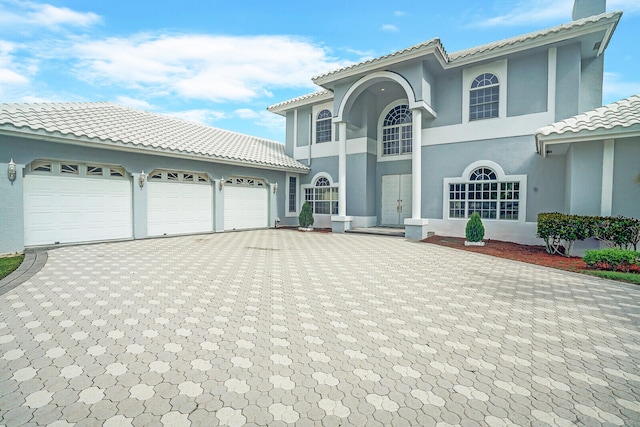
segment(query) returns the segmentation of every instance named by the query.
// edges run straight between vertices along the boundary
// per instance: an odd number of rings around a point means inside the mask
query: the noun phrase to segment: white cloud
[[[185,120],[198,123],[209,125],[226,117],[224,112],[204,109],[193,109],[191,110],[186,110],[182,111],[170,112],[164,113],[167,115],[179,118]]]
[[[97,84],[111,83],[138,89],[143,88],[193,99],[200,99],[218,102],[227,101],[249,101],[258,97],[271,96],[271,89],[286,87],[313,87],[309,77],[350,64],[349,62],[331,57],[327,48],[313,44],[303,39],[286,36],[223,36],[201,35],[157,35],[141,34],[130,38],[112,38],[103,40],[79,42],[67,52],[61,50],[60,55],[72,55],[71,59],[78,61],[76,72],[79,78]]]
[[[389,24],[383,24],[380,28],[381,31],[388,32],[396,32],[400,30],[394,25],[390,24]]]
[[[15,59],[14,54],[18,47],[16,44],[9,42],[0,40],[0,85],[23,85],[29,83],[29,78],[27,75],[30,68],[33,72],[32,66],[25,70]]]
[[[507,9],[506,12],[490,18],[476,17],[472,27],[481,27],[515,26],[549,22],[556,21],[566,21],[570,20],[573,6],[573,0],[523,0],[509,1],[503,0],[498,2],[497,10]]]
[[[625,81],[621,79],[621,75],[619,73],[611,72],[604,72],[603,91],[603,102],[606,104],[634,95],[640,94],[640,81]]]
[[[399,17],[401,17],[405,15],[406,13],[403,11],[394,11],[394,16]]]
[[[249,119],[259,117],[259,116],[258,112],[248,108],[243,108],[235,110],[235,114],[239,117],[243,119]]]
[[[115,99],[117,103],[123,105],[136,109],[152,111],[156,108],[152,105],[146,101],[139,99],[132,98],[128,96],[119,96]]]
[[[0,2],[0,26],[7,28],[24,27],[32,26],[37,27],[44,27],[52,29],[57,29],[64,26],[79,27],[87,27],[97,23],[101,20],[100,16],[91,12],[78,12],[65,7],[59,7],[48,4],[38,3],[27,1],[21,1],[9,0]]]

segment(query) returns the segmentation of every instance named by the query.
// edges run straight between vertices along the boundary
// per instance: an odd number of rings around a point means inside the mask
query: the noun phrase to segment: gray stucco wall
[[[580,45],[576,43],[570,45],[559,47],[557,51],[556,76],[556,115],[555,120],[558,121],[574,115],[578,114],[579,110],[580,80],[581,68]]]
[[[601,208],[602,168],[603,144],[602,140],[589,142],[574,143],[570,149],[572,166],[569,172],[571,173],[569,194],[570,198],[569,204],[570,208],[568,213],[579,215],[600,215]]]
[[[564,205],[564,191],[563,184],[565,176],[564,157],[544,158],[535,153],[532,137],[519,137],[422,147],[422,169],[423,173],[422,196],[422,217],[443,219],[443,178],[460,177],[466,167],[473,162],[480,160],[490,160],[501,166],[507,175],[527,174],[527,186],[526,190],[527,204],[526,221],[532,222],[536,221],[538,212],[561,211]]]
[[[320,172],[324,172],[330,175],[334,183],[338,182],[338,156],[333,156],[329,157],[315,158],[311,160],[311,171],[309,174],[300,176],[300,185],[310,184],[313,178],[316,174]]]
[[[604,68],[604,54],[598,57],[592,58],[587,58],[582,61],[581,68],[580,93],[580,103],[579,108],[580,112],[588,111],[602,106],[602,95]]]
[[[310,142],[311,129],[310,126],[310,116],[313,121],[312,113],[312,109],[309,105],[309,107],[305,107],[298,110],[297,142],[297,147],[308,146]],[[291,131],[293,134],[293,125]]]
[[[4,254],[20,252],[23,250],[23,231],[24,227],[23,216],[23,172],[24,164],[16,164],[17,172],[17,176],[14,182],[9,181],[7,173],[8,168],[8,164],[11,158],[7,157],[7,153],[0,153],[0,158],[5,163],[0,163],[0,254]]]
[[[137,180],[141,170],[148,174],[155,169],[181,170],[207,173],[211,179],[217,179],[237,175],[264,179],[267,183],[279,183],[279,193],[285,191],[286,173],[284,172],[171,157],[74,145],[0,135],[0,159],[13,159],[22,168],[34,160],[38,159],[71,160],[81,162],[93,162],[123,166],[132,175],[133,197],[133,234],[135,238],[146,237],[147,216],[146,207],[146,186],[140,189]],[[10,186],[8,179],[0,177],[0,197],[3,202],[0,208],[0,253],[14,252],[23,248],[24,237],[22,173],[19,173],[18,179]],[[215,222],[223,205],[215,205]],[[271,212],[270,217],[278,216],[279,212]],[[284,199],[276,207],[284,206]],[[214,223],[214,229],[218,228]]]
[[[613,198],[612,215],[619,215],[636,218],[640,219],[640,183],[635,182],[636,177],[640,174],[640,137],[621,139],[615,141],[614,158],[614,177]]]
[[[286,133],[285,138],[285,153],[290,156],[293,156],[294,146],[293,130],[294,130],[294,111],[290,111],[286,113],[285,128]]]
[[[437,78],[435,83],[432,88],[433,107],[438,116],[433,120],[427,121],[426,127],[436,127],[462,123],[462,70],[454,70],[442,75]]]
[[[347,215],[356,216],[375,216],[376,187],[375,183],[376,169],[376,161],[375,156],[366,153],[347,155]]]
[[[547,111],[548,64],[548,54],[546,50],[537,53],[533,53],[508,60],[507,75],[507,116],[515,116],[535,113]]]

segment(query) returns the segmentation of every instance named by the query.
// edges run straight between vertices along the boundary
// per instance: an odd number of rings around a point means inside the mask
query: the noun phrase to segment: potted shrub
[[[485,230],[480,217],[478,213],[476,212],[472,214],[467,223],[465,233],[466,237],[465,246],[485,246],[483,241]]]
[[[313,230],[313,226],[314,220],[312,211],[309,202],[305,202],[302,207],[299,216],[299,230],[305,231],[309,231]]]

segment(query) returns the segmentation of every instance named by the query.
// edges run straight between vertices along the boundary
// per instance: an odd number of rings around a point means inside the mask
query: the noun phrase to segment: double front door
[[[401,175],[382,175],[382,200],[381,219],[380,224],[387,226],[403,226],[405,218],[411,218],[412,203],[411,205],[412,182],[411,174],[403,174]]]

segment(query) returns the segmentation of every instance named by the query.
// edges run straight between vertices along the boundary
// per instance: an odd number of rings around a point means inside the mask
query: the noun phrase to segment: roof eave
[[[314,83],[326,89],[330,89],[324,85],[343,79],[356,76],[385,68],[391,65],[419,58],[428,54],[438,52],[442,58],[446,58],[446,54],[442,48],[439,42],[432,42],[420,48],[395,55],[391,54],[385,58],[377,60],[373,60],[367,63],[340,71],[339,70],[328,74],[312,78]]]
[[[169,156],[179,158],[247,167],[272,170],[301,173],[309,173],[310,169],[301,164],[302,168],[275,165],[267,163],[253,162],[246,160],[233,159],[206,154],[202,154],[137,145],[120,141],[106,140],[98,138],[90,138],[85,136],[67,135],[58,132],[52,133],[41,131],[35,131],[29,128],[25,129],[17,128],[5,125],[0,125],[0,135],[15,136],[25,138],[29,138],[66,144],[87,147],[90,143],[92,147],[106,148],[118,151],[141,153],[163,156]]]
[[[576,38],[585,35],[604,30],[605,32],[597,55],[600,55],[606,48],[610,40],[622,14],[623,13],[622,12],[612,12],[613,16],[587,26],[582,26],[551,34],[509,45],[473,54],[457,59],[453,53],[454,58],[446,66],[446,68],[453,68],[467,65],[477,62],[511,54],[517,52]]]
[[[553,133],[545,135],[539,132],[535,134],[536,149],[537,153],[546,157],[546,146],[551,145],[570,143],[577,143],[601,140],[640,137],[640,129],[636,125],[632,128],[599,129],[592,131]]]
[[[330,90],[329,92],[325,93],[315,96],[305,96],[287,101],[267,107],[267,111],[286,117],[286,113],[291,110],[302,107],[308,105],[315,104],[319,102],[324,102],[333,99],[334,95]]]

